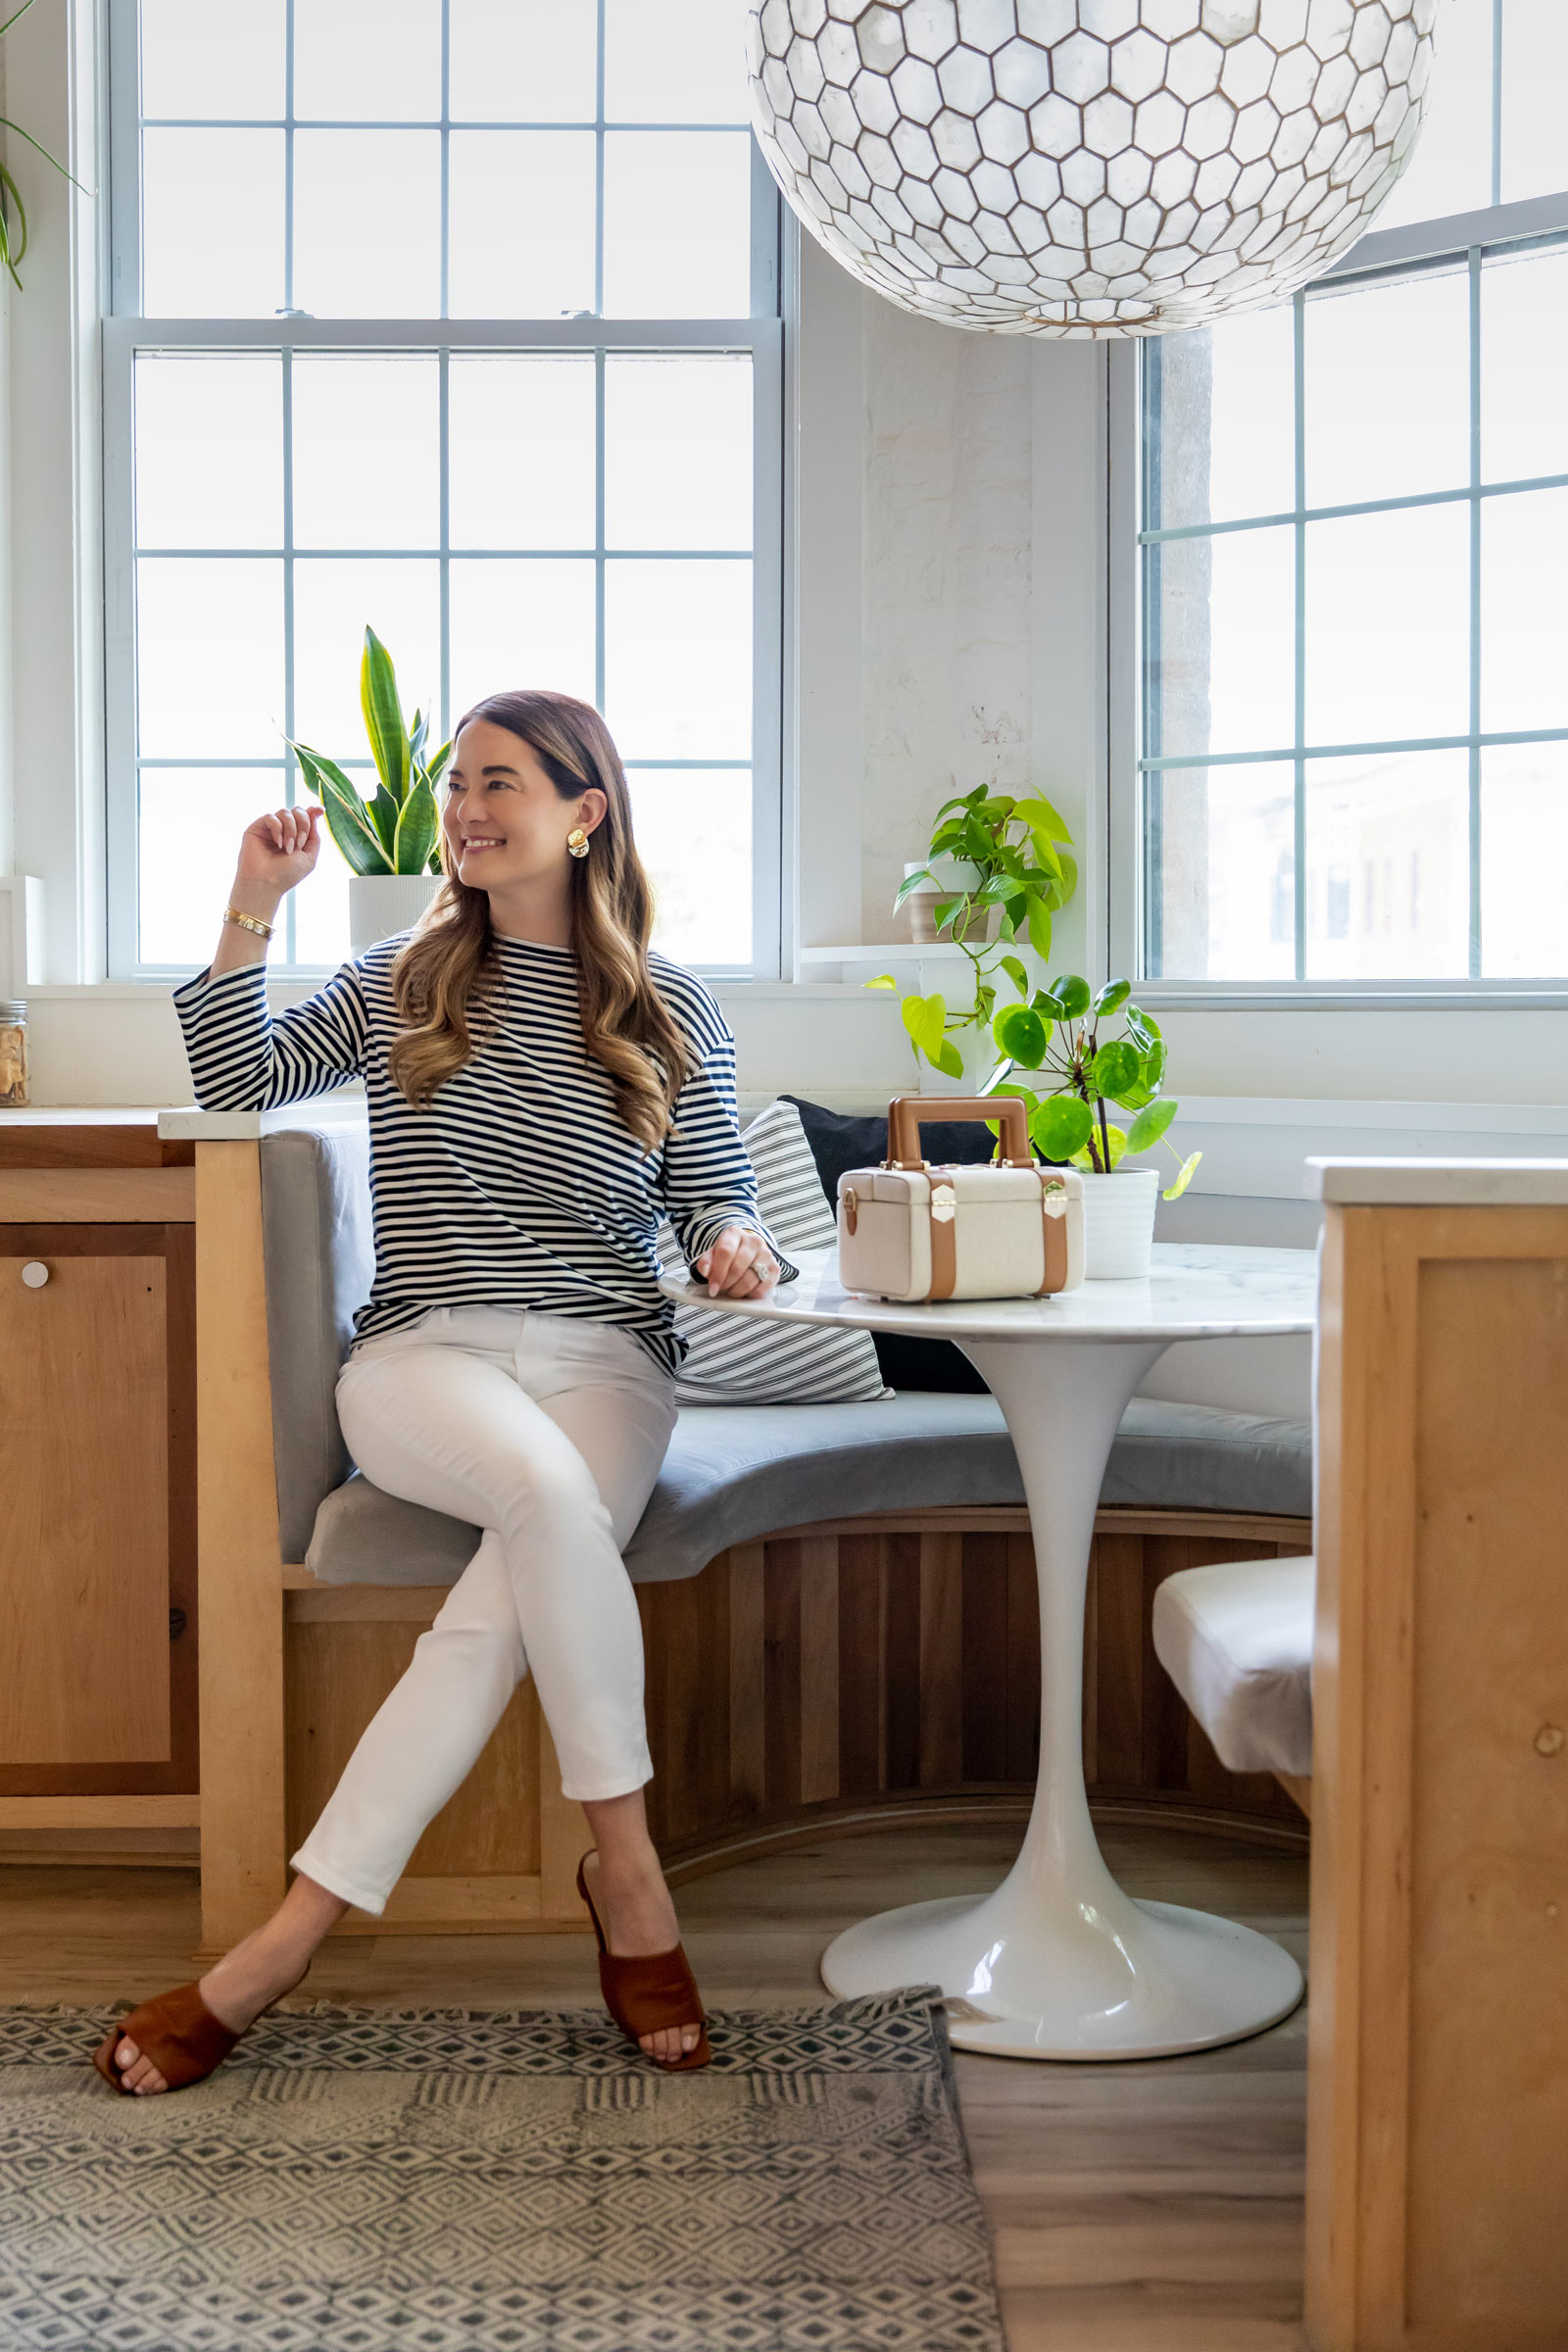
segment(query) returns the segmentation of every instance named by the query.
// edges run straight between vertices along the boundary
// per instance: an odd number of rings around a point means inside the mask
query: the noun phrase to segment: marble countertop
[[[271,1132],[365,1126],[368,1108],[363,1093],[345,1091],[270,1110],[210,1112],[193,1105],[165,1108],[158,1113],[158,1135],[169,1140],[213,1141],[254,1141]]]
[[[837,1250],[798,1252],[800,1279],[778,1288],[767,1300],[711,1299],[703,1284],[666,1276],[661,1286],[674,1301],[728,1313],[901,1333],[931,1338],[1063,1342],[1113,1339],[1136,1341],[1288,1335],[1310,1331],[1316,1316],[1317,1259],[1312,1250],[1190,1244],[1155,1246],[1149,1279],[1090,1282],[1054,1298],[901,1304],[844,1291],[837,1280]]]
[[[1306,1191],[1329,1203],[1378,1205],[1568,1205],[1568,1158],[1504,1158],[1355,1157],[1308,1157]]]

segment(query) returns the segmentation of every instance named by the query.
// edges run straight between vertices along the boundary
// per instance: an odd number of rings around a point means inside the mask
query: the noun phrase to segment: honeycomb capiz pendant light
[[[1320,274],[1362,234],[1409,159],[1428,98],[1438,0],[756,0],[748,24],[754,116],[760,140],[786,198],[818,242],[858,278],[907,311],[971,329],[1061,338],[1167,333],[1276,300]]]

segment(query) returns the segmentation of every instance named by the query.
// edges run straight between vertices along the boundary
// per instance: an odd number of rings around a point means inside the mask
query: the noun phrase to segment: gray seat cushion
[[[625,1557],[636,1582],[663,1581],[695,1574],[721,1549],[779,1529],[856,1514],[936,1505],[1022,1504],[1022,1482],[1000,1408],[992,1396],[904,1392],[883,1401],[853,1404],[682,1408],[658,1484]],[[1200,1405],[1139,1398],[1125,1415],[1102,1490],[1102,1504],[1308,1516],[1312,1505],[1309,1427]],[[357,1473],[321,1501],[306,1562],[323,1582],[429,1585],[455,1582],[477,1546],[478,1529],[384,1494]]]

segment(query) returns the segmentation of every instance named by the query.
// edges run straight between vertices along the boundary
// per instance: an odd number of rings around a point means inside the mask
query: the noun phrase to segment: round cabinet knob
[[[35,1289],[43,1287],[50,1279],[49,1267],[38,1261],[29,1261],[22,1267],[22,1279],[26,1288]]]

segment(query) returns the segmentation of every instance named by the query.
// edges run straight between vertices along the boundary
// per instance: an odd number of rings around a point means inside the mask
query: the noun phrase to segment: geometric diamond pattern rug
[[[123,2009],[0,2009],[0,2346],[7,2352],[1002,2352],[989,2242],[969,2173],[939,1993],[930,1986],[798,2012],[718,2013],[709,2021],[713,2064],[689,2077],[659,2074],[600,2012],[391,2011],[321,2004],[263,2018],[211,2079],[172,2095],[133,2100],[109,2091],[87,2055]]]

